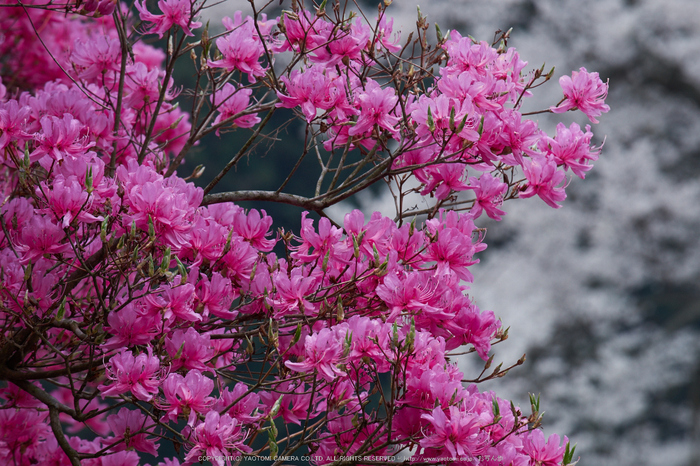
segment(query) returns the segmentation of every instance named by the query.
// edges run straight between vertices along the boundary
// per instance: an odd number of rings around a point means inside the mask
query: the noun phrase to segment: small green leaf
[[[86,172],[85,179],[85,184],[87,193],[90,194],[94,191],[93,182],[93,173],[92,166],[89,166]]]
[[[352,347],[352,332],[347,332],[345,337],[344,344],[343,353],[343,357],[347,357],[349,354]]]
[[[63,319],[65,315],[66,308],[65,306],[66,302],[66,298],[64,297],[58,309],[56,319],[59,321],[63,320]]]
[[[302,325],[300,321],[297,325],[296,331],[295,331],[292,342],[291,341],[290,347],[296,344],[300,339],[302,331]]]
[[[103,244],[107,242],[107,230],[110,218],[108,214],[104,219],[101,224],[100,238]]]
[[[408,334],[406,338],[406,347],[407,351],[409,354],[413,352],[414,348],[415,336],[416,332],[415,325],[415,320],[413,316],[411,316],[410,328]]]
[[[165,272],[170,268],[171,256],[171,248],[167,247],[164,253],[160,268],[161,272]]]
[[[438,42],[440,42],[442,41],[444,37],[439,26],[436,21],[435,26],[436,32],[436,36],[438,40]]]
[[[32,276],[33,266],[33,264],[31,259],[25,268],[24,273],[24,281],[25,283],[30,281]]]
[[[431,108],[429,105],[427,112],[427,124],[430,131],[433,132],[435,131],[435,123],[432,114]]]
[[[187,269],[177,256],[175,256],[175,259],[177,263],[178,273],[180,274],[181,278],[180,284],[181,283],[185,283],[187,280],[188,275],[187,273]]]
[[[328,262],[330,257],[330,252],[331,254],[330,248],[325,255],[322,264],[322,271],[325,272],[327,271]]]
[[[278,413],[281,407],[281,404],[284,397],[284,395],[281,395],[275,402],[272,407],[269,415],[270,419],[274,418]]]
[[[148,216],[148,234],[150,239],[155,239],[155,230],[153,220],[150,214]],[[134,228],[135,230],[135,226],[134,224]]]
[[[577,462],[573,462],[573,458],[576,447],[575,443],[572,447],[569,441],[567,443],[562,464],[565,466],[574,464]]]
[[[397,348],[399,347],[399,343],[398,326],[397,322],[394,322],[392,328],[392,339],[391,344],[392,348]]]
[[[29,141],[25,143],[24,155],[23,164],[25,169],[29,169],[31,165],[29,150]]]

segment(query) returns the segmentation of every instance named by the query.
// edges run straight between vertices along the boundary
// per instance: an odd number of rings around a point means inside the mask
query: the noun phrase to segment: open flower
[[[549,108],[554,113],[561,113],[571,110],[579,109],[594,123],[598,123],[597,117],[603,113],[607,113],[610,109],[605,103],[608,91],[608,84],[602,82],[597,72],[589,73],[585,68],[581,67],[579,71],[572,72],[572,76],[562,76],[559,81],[565,96],[565,100],[558,106]]]
[[[164,15],[155,15],[149,12],[144,1],[134,3],[140,14],[141,21],[153,23],[153,27],[145,32],[156,34],[161,38],[173,25],[177,25],[181,27],[184,33],[189,36],[194,36],[190,29],[195,29],[202,26],[202,22],[193,21],[192,9],[192,2],[189,0],[159,0],[158,5]]]
[[[157,392],[160,384],[159,378],[161,374],[160,361],[157,356],[153,356],[153,349],[149,345],[147,354],[142,353],[135,357],[128,349],[124,348],[110,360],[107,366],[107,377],[114,383],[110,385],[100,385],[99,388],[104,396],[124,394],[130,392],[138,399],[144,401],[150,401]]]

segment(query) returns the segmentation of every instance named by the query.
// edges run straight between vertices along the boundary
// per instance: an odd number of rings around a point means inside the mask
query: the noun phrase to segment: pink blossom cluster
[[[388,149],[391,140],[400,145],[393,162],[397,171],[410,169],[422,185],[421,195],[432,194],[441,201],[462,191],[475,190],[474,204],[482,207],[472,210],[476,218],[482,212],[497,220],[504,213],[497,207],[507,194],[516,195],[518,190],[507,193],[508,184],[501,181],[504,166],[521,167],[525,179],[517,187],[521,190],[520,197],[538,196],[552,207],[558,208],[565,195],[567,169],[582,178],[600,152],[600,147],[592,146],[589,126],[584,134],[575,122],[567,129],[559,128],[553,139],[540,129],[536,121],[527,119],[519,111],[523,98],[529,96],[527,78],[522,72],[526,65],[513,48],[504,51],[453,32],[443,45],[448,61],[435,78],[436,84],[419,95],[410,94],[400,101],[393,86],[380,84],[371,78],[360,79],[362,72],[377,56],[380,45],[365,39],[373,33],[369,27],[355,22],[350,30],[354,47],[347,46],[340,58],[327,54],[334,48],[326,47],[324,53],[309,53],[307,66],[281,79],[287,89],[278,92],[280,107],[299,108],[308,122],[320,124],[325,130],[327,150],[342,150],[346,145]],[[555,114],[578,108],[596,122],[594,117],[609,110],[604,103],[607,87],[595,73],[588,73],[583,68],[571,77],[560,80],[566,96],[562,105],[551,109]],[[303,12],[295,21],[285,16],[284,27],[309,31],[304,37],[315,40],[303,47],[322,50],[321,43],[332,42],[332,27],[321,18]],[[279,47],[283,51],[294,46],[300,33],[296,33]],[[391,26],[385,26],[382,34],[391,33]]]
[[[353,14],[339,20],[323,10],[311,11],[296,3],[279,18],[239,13],[222,21],[222,33],[197,39],[201,1],[160,0],[157,6],[137,1],[138,15],[114,1],[67,4],[56,10],[34,1],[0,8],[0,193],[0,380],[0,463],[133,466],[158,453],[166,438],[181,448],[179,456],[162,460],[165,466],[197,464],[204,455],[220,466],[243,454],[273,456],[306,451],[314,464],[330,464],[335,457],[385,455],[405,451],[424,464],[507,466],[573,464],[567,437],[542,435],[538,408],[530,415],[491,392],[483,392],[455,363],[458,352],[477,353],[488,370],[493,360],[492,345],[508,337],[493,311],[481,310],[467,292],[474,278],[470,270],[486,247],[480,215],[501,221],[503,200],[535,196],[557,209],[566,196],[567,170],[583,179],[600,153],[589,126],[559,124],[550,137],[519,108],[543,72],[524,73],[526,64],[514,49],[475,41],[452,31],[427,58],[439,73],[402,69],[412,60],[399,58],[405,49],[383,6],[374,24]],[[339,224],[326,217],[321,198],[341,202],[348,186],[366,187],[360,178],[331,183],[330,194],[310,199],[265,192],[262,197],[303,206],[321,215],[317,222],[304,211],[298,235],[273,232],[273,219],[263,210],[245,209],[174,173],[189,149],[208,133],[238,127],[259,136],[263,110],[291,109],[320,142],[314,148],[344,161],[348,153],[359,154],[389,182],[414,181],[414,191],[434,201],[419,219],[407,224],[408,208],[400,208],[396,219],[353,210]],[[565,98],[549,112],[579,109],[593,121],[606,111],[607,84],[583,68],[560,80]],[[192,111],[180,109],[173,65],[177,57],[192,55],[200,78]],[[167,53],[151,46],[141,39],[152,34],[168,39]],[[291,58],[284,73],[274,69],[276,56]],[[490,378],[505,375],[498,365]]]

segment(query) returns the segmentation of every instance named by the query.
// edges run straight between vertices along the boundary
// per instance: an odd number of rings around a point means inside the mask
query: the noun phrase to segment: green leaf
[[[271,419],[275,417],[278,413],[281,407],[281,404],[284,397],[284,395],[281,395],[275,402],[272,407],[270,411],[269,418]]]
[[[165,272],[169,269],[171,260],[171,248],[167,247],[164,253],[160,268],[161,272]]]
[[[100,238],[103,244],[107,242],[107,229],[109,222],[110,218],[108,214],[104,219],[101,224]]]
[[[175,261],[176,259],[178,271],[181,277],[181,279],[180,283],[185,283],[187,280],[188,275],[186,267],[184,265],[176,255],[175,257]]]
[[[61,303],[57,312],[56,320],[60,321],[64,319],[66,309],[65,306],[66,302],[66,298],[64,297]]]
[[[302,330],[302,325],[300,321],[297,325],[296,331],[295,331],[292,342],[291,341],[290,347],[296,344],[299,340],[301,336]]]
[[[428,127],[431,132],[435,132],[435,123],[432,114],[431,108],[429,105],[427,113],[427,121]]]
[[[566,466],[567,465],[572,465],[576,463],[578,461],[574,462],[573,463],[573,458],[576,447],[575,443],[572,447],[569,441],[567,443],[562,464]]]

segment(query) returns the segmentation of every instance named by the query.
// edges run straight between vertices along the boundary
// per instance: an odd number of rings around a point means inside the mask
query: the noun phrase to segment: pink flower
[[[23,466],[33,464],[40,464],[41,450],[43,441],[51,437],[51,431],[47,421],[48,413],[35,411],[34,409],[1,409],[0,414],[0,460],[4,464],[18,464]]]
[[[469,142],[473,143],[479,140],[479,133],[473,128],[474,124],[478,124],[479,120],[473,117],[474,108],[469,98],[461,101],[440,93],[434,99],[422,94],[416,103],[412,105],[411,117],[418,125],[415,132],[422,138],[436,139],[441,143],[451,142],[455,144],[459,142],[460,148],[462,143]],[[459,133],[455,134],[464,119],[466,123]]]
[[[375,46],[379,49],[385,49],[391,53],[396,53],[401,50],[400,39],[400,32],[395,33],[390,40],[390,36],[392,35],[393,29],[394,18],[388,19],[387,21],[387,15],[382,15],[377,27],[377,29],[374,35]]]
[[[531,431],[523,441],[523,451],[531,457],[530,466],[556,466],[560,464],[563,458],[568,440],[564,435],[562,444],[560,447],[560,438],[557,434],[553,434],[545,441],[543,431],[536,429]]]
[[[218,412],[212,410],[207,413],[204,422],[199,423],[193,430],[192,435],[194,446],[187,454],[184,465],[190,465],[199,461],[199,456],[208,456],[218,466],[230,465],[231,461],[226,457],[238,456],[242,453],[248,453],[253,450],[243,443],[246,437],[239,423],[227,414],[220,416]]]
[[[590,125],[586,125],[586,132],[584,133],[578,124],[574,122],[567,128],[563,123],[559,123],[556,128],[557,132],[555,138],[544,138],[540,140],[540,149],[547,154],[551,155],[556,164],[564,166],[564,169],[570,169],[574,174],[582,179],[585,178],[585,173],[593,167],[589,162],[597,160],[602,147],[592,147],[591,142],[593,134],[590,130]]]
[[[202,320],[202,316],[196,312],[194,308],[195,288],[191,283],[185,283],[181,285],[176,282],[174,284],[163,284],[159,290],[159,294],[148,294],[144,299],[146,304],[145,313],[152,315],[160,315],[167,323],[172,323],[177,320],[189,322],[196,322]]]
[[[449,407],[449,419],[445,414],[440,406],[433,409],[432,414],[424,414],[420,417],[430,422],[432,434],[419,441],[422,448],[441,450],[446,449],[452,458],[459,457],[475,456],[488,445],[488,436],[481,432],[477,416],[461,411],[455,406]]]
[[[5,409],[14,408],[30,408],[34,409],[43,407],[45,405],[25,391],[21,389],[16,385],[10,382],[4,387],[0,388],[0,397],[6,401],[3,405]],[[53,392],[54,398],[56,392]]]
[[[524,161],[523,168],[528,182],[525,190],[519,194],[519,198],[526,198],[531,197],[537,194],[545,203],[554,208],[559,208],[562,206],[556,203],[562,201],[566,198],[563,184],[565,183],[566,179],[564,172],[557,170],[557,166],[552,159],[542,156],[538,156]]]
[[[386,372],[390,370],[391,366],[385,355],[390,353],[390,325],[384,324],[379,320],[355,315],[348,320],[348,330],[352,336],[351,344],[351,348],[348,358],[351,361],[361,361],[366,357],[375,362],[378,372]]]
[[[306,315],[314,315],[318,310],[318,305],[311,302],[306,298],[313,294],[313,291],[316,289],[318,280],[312,276],[304,276],[302,268],[294,268],[291,273],[291,277],[288,277],[286,272],[280,271],[274,273],[273,280],[276,292],[267,298],[267,303],[275,310],[274,317],[280,317],[287,314],[296,313],[302,313]]]
[[[98,18],[101,16],[108,16],[112,14],[117,5],[117,2],[113,0],[86,0],[82,5],[82,9],[81,13],[85,12],[89,13],[93,13],[93,17]]]
[[[472,177],[469,178],[470,184],[469,189],[473,189],[475,194],[476,198],[470,212],[476,220],[484,210],[490,218],[500,221],[505,212],[497,208],[502,204],[504,195],[507,190],[507,184],[495,178],[489,173],[483,173],[480,178]]]
[[[401,278],[393,273],[387,274],[384,278],[382,284],[376,287],[376,293],[389,307],[390,312],[386,320],[392,323],[401,312],[413,312],[440,313],[439,309],[431,305],[435,299],[435,294],[437,290],[437,279],[432,278],[430,274],[417,272],[410,272]],[[442,317],[450,317],[446,315]]]
[[[455,163],[447,163],[426,167],[422,172],[421,181],[425,180],[426,185],[421,192],[422,196],[432,192],[438,200],[442,200],[447,198],[455,191],[463,191],[470,188],[462,180],[466,170],[464,165]]]
[[[214,126],[234,116],[242,113],[247,109],[250,104],[250,98],[252,93],[252,89],[240,88],[236,90],[235,86],[230,83],[226,83],[222,88],[214,92],[210,99],[213,106],[217,107],[219,114],[213,123]],[[231,124],[243,128],[250,128],[261,121],[255,112],[254,113],[244,114],[235,119]],[[219,135],[219,129],[217,129],[217,135]]]
[[[571,77],[567,76],[562,76],[559,81],[561,87],[565,96],[564,102],[560,105],[556,107],[550,107],[550,111],[554,113],[563,113],[569,110],[579,109],[589,118],[592,123],[598,123],[597,117],[603,113],[607,113],[610,109],[605,103],[608,91],[608,84],[602,82],[597,72],[590,73],[583,67],[578,71],[573,71]]]
[[[288,51],[292,50],[297,51],[307,51],[316,49],[326,43],[334,26],[325,21],[315,14],[304,10],[300,10],[293,16],[286,12],[281,18],[279,22],[284,24],[284,37],[279,44],[274,44],[273,51],[278,52]]]
[[[471,237],[464,234],[453,228],[447,228],[440,231],[436,241],[430,244],[427,249],[425,256],[425,260],[438,262],[437,274],[449,273],[453,273],[461,279],[472,283],[474,279],[468,268],[480,261],[472,257],[477,252],[477,248],[472,242]]]
[[[344,216],[344,228],[348,236],[348,248],[355,247],[354,242],[359,240],[358,248],[360,253],[369,259],[373,259],[374,255],[375,248],[381,256],[385,257],[389,251],[388,242],[388,238],[396,229],[395,223],[389,218],[384,216],[379,212],[374,212],[366,226],[363,213],[357,209]]]
[[[235,70],[248,74],[248,78],[250,82],[255,82],[255,77],[260,77],[265,75],[265,70],[259,62],[260,58],[265,54],[265,49],[251,21],[246,21],[228,34],[216,40],[216,44],[223,57],[218,60],[208,60],[209,66],[216,68],[223,68],[229,72]]]
[[[62,228],[51,221],[48,216],[38,215],[34,215],[15,241],[15,247],[17,252],[21,253],[20,263],[24,265],[41,257],[47,254],[56,254],[67,253],[72,251],[70,244],[65,243],[61,244],[66,235]]]
[[[492,311],[480,311],[478,307],[468,299],[464,299],[461,304],[454,318],[447,322],[444,326],[456,336],[450,342],[448,350],[463,344],[472,344],[480,357],[484,360],[488,360],[488,353],[491,347],[491,341],[495,336],[496,331],[500,328],[501,322],[497,319]]]
[[[121,49],[119,41],[117,37],[110,37],[106,35],[97,35],[97,37],[92,37],[88,40],[76,40],[71,57],[71,61],[79,68],[81,78],[87,80],[92,80],[110,72],[106,77],[108,79],[113,79],[114,74],[120,70],[120,55]]]
[[[466,101],[473,104],[483,111],[497,111],[503,107],[494,101],[493,90],[495,84],[494,77],[488,76],[481,79],[470,73],[465,73],[453,74],[449,73],[443,68],[440,73],[444,75],[438,82],[438,89],[447,96],[455,99],[460,102]]]
[[[24,140],[30,139],[31,135],[27,133],[28,121],[31,114],[31,108],[27,106],[20,106],[16,100],[10,100],[6,103],[0,102],[0,150],[4,150],[12,141],[20,142]],[[4,154],[0,159],[0,161],[4,161]],[[5,88],[0,84],[0,91]]]
[[[147,33],[158,34],[159,38],[174,25],[180,26],[185,34],[189,36],[194,36],[190,29],[195,29],[202,26],[201,22],[192,21],[193,15],[191,10],[193,2],[189,0],[159,0],[158,5],[164,15],[155,15],[150,13],[145,5],[146,0],[135,2],[135,6],[140,13],[141,21],[153,23],[153,27],[145,32]]]
[[[280,102],[275,106],[289,108],[300,107],[306,119],[309,123],[317,117],[317,110],[330,111],[343,117],[353,112],[347,101],[343,80],[335,73],[320,65],[311,67],[303,72],[296,70],[292,71],[288,79],[285,75],[279,79],[286,84],[286,94],[277,92]]]
[[[259,212],[255,209],[251,209],[247,214],[242,210],[236,212],[233,227],[234,232],[239,235],[259,251],[268,252],[272,250],[276,242],[274,239],[265,239],[270,235],[270,231],[273,221],[272,217],[268,216],[264,209]],[[262,217],[259,213],[262,212]]]
[[[197,417],[197,413],[207,413],[215,399],[209,396],[214,388],[214,381],[204,376],[199,370],[194,369],[186,373],[185,377],[176,373],[171,373],[162,384],[165,399],[165,403],[160,407],[167,412],[160,421],[168,420],[175,422],[180,414],[184,415],[188,420],[188,425],[192,428]]]
[[[88,212],[91,208],[93,197],[85,191],[75,176],[69,176],[67,180],[63,175],[57,175],[54,179],[51,188],[44,180],[36,189],[36,193],[39,198],[45,197],[49,207],[38,211],[42,213],[52,213],[61,223],[62,228],[68,228],[73,221],[77,220],[83,223],[92,223],[103,220],[103,217],[93,215]]]
[[[165,339],[165,348],[171,358],[171,370],[175,371],[183,368],[189,370],[199,370],[204,371],[208,370],[206,363],[216,355],[211,346],[209,336],[201,334],[191,327],[184,331],[179,329],[175,331],[171,337]]]
[[[467,37],[463,37],[455,31],[451,31],[450,38],[445,45],[449,57],[448,68],[451,72],[457,73],[467,71],[476,76],[485,74],[489,65],[490,65],[496,60],[498,55],[496,50],[484,41],[475,44],[471,38]]]
[[[312,394],[309,389],[305,389],[304,383],[293,381],[287,381],[275,386],[274,392],[262,391],[260,397],[268,410],[283,396],[278,414],[286,423],[291,423],[299,425],[308,417],[313,418],[319,414],[317,410],[311,410],[311,404]]]
[[[325,42],[321,42],[313,51],[312,60],[316,62],[322,63],[328,68],[333,68],[337,66],[344,66],[349,60],[358,61],[362,58],[362,53],[371,38],[371,32],[367,26],[361,22],[356,21],[350,26],[349,30],[345,28],[333,28],[332,36],[329,36]]]
[[[106,368],[108,379],[112,381],[111,385],[104,384],[99,386],[103,396],[124,394],[130,392],[138,399],[144,401],[150,401],[157,392],[160,384],[159,378],[161,373],[160,362],[157,356],[153,356],[153,349],[149,345],[147,354],[142,353],[135,357],[129,350],[125,348],[111,358]]]
[[[148,232],[149,224],[149,216],[157,235],[162,235],[164,241],[172,247],[180,247],[187,244],[192,226],[192,218],[194,211],[187,198],[186,194],[167,186],[164,180],[158,180],[154,182],[148,181],[141,185],[128,183],[125,187],[127,192],[124,197],[124,204],[130,207],[130,212],[123,216],[123,225],[128,229],[133,221],[137,228]]]
[[[125,87],[124,104],[136,109],[140,109],[158,101],[161,81],[163,77],[163,72],[156,68],[149,69],[145,63],[137,62],[132,65],[127,65],[126,72]],[[168,88],[166,96],[166,101],[175,97],[174,93],[169,89],[172,85],[172,79],[168,84]]]
[[[336,366],[341,362],[343,347],[343,342],[337,338],[333,331],[327,328],[323,328],[319,332],[308,336],[305,342],[305,353],[303,362],[294,362],[286,361],[285,365],[290,369],[297,372],[307,372],[318,371],[323,378],[328,381],[334,380],[338,375],[345,376],[346,374]]]
[[[226,267],[227,271],[227,276],[232,280],[236,279],[240,282],[247,283],[250,279],[254,265],[258,259],[258,252],[248,243],[239,236],[233,235],[230,251],[224,256],[222,260]]]
[[[521,114],[515,110],[506,110],[501,113],[501,118],[503,122],[500,135],[500,142],[506,149],[510,149],[511,153],[503,154],[503,160],[510,165],[523,165],[523,153],[532,156],[537,155],[537,151],[532,148],[540,138],[540,132],[535,121],[527,119],[523,120]]]
[[[121,451],[111,454],[105,454],[100,457],[100,466],[138,466],[140,463],[140,458],[138,454],[134,451]]]
[[[124,347],[132,347],[138,345],[145,345],[149,343],[154,336],[158,334],[159,330],[158,319],[153,315],[144,315],[137,313],[132,304],[127,304],[124,308],[109,313],[108,320],[109,326],[106,330],[114,336],[107,340],[103,346],[106,349],[114,349]]]
[[[192,229],[189,244],[183,246],[178,255],[181,260],[190,260],[191,267],[199,267],[206,261],[213,263],[222,256],[228,235],[228,230],[211,218],[199,216],[196,219]]]
[[[292,254],[292,257],[303,262],[312,262],[319,258],[323,258],[330,251],[330,259],[333,259],[340,251],[341,244],[342,230],[332,225],[330,221],[324,217],[319,220],[318,234],[314,231],[313,220],[307,218],[309,212],[302,212],[302,225],[300,234],[302,242]]]
[[[267,391],[263,391],[259,394],[250,390],[246,383],[238,382],[232,391],[227,386],[220,392],[220,396],[213,409],[221,412],[225,408],[230,406],[227,412],[231,417],[237,420],[241,423],[249,423],[254,422],[263,416],[263,410],[264,406],[260,404],[261,396],[271,393]],[[284,389],[277,389],[274,391],[283,391],[287,392],[290,390]],[[290,395],[285,394],[285,401]],[[284,406],[282,406],[281,412]]]
[[[361,112],[356,124],[347,132],[350,136],[370,134],[375,126],[375,125],[386,130],[395,137],[398,133],[396,126],[400,119],[392,113],[398,101],[398,99],[393,88],[389,87],[382,89],[380,85],[373,80],[368,80],[364,91],[359,91],[357,99],[361,108]]]
[[[83,125],[80,121],[76,119],[70,114],[66,113],[62,119],[52,116],[45,116],[41,118],[41,123],[42,131],[36,134],[37,147],[30,155],[30,160],[35,161],[40,159],[46,154],[49,158],[49,162],[45,165],[50,166],[51,160],[59,162],[66,157],[76,157],[84,153],[95,144],[90,142],[82,135]]]
[[[223,277],[219,272],[213,272],[210,280],[203,274],[201,274],[201,280],[197,283],[195,292],[196,296],[196,301],[201,305],[203,305],[202,314],[204,316],[212,315],[226,319],[235,319],[238,314],[237,310],[231,311],[229,310],[234,299],[238,297],[239,293],[238,288],[233,287],[230,279]]]
[[[154,439],[149,439],[146,432],[155,424],[140,411],[123,408],[115,415],[111,415],[107,417],[107,422],[110,428],[115,435],[105,441],[112,445],[111,450],[116,451],[135,449],[156,456],[158,447]]]

